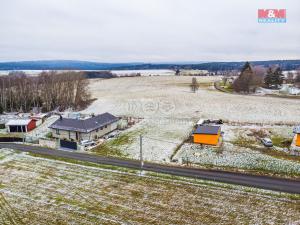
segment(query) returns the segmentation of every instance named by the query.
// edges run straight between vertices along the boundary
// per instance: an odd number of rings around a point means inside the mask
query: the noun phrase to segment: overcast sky
[[[300,0],[154,0],[0,0],[0,61],[56,59],[86,60],[102,62],[155,62],[188,61],[214,61],[288,59],[300,59]],[[258,8],[287,8],[287,23],[281,24],[261,24],[257,22],[257,12]]]

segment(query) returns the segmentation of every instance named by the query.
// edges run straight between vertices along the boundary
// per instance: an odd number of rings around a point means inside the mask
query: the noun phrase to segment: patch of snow
[[[205,165],[210,165],[226,167],[231,167],[244,169],[248,169],[263,170],[282,173],[289,174],[296,174],[300,175],[300,164],[296,161],[291,161],[280,159],[246,148],[236,146],[230,143],[224,143],[222,148],[220,152],[217,152],[215,149],[208,146],[201,147],[200,145],[194,144],[186,144],[179,150],[174,159],[182,158],[184,161],[188,160],[188,161],[196,164]]]

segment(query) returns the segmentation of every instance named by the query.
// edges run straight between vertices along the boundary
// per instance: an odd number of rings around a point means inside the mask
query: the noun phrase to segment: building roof
[[[31,119],[12,119],[14,120],[9,120],[6,124],[6,125],[11,126],[27,126],[31,121]]]
[[[5,112],[2,114],[7,115],[18,115],[20,113],[18,112]]]
[[[86,133],[88,133],[92,131],[115,122],[119,120],[120,119],[116,117],[109,113],[104,113],[84,120],[67,118],[61,118],[59,119],[51,125],[50,124],[49,128],[62,130],[75,131]]]
[[[20,117],[13,115],[0,115],[0,123],[5,124],[10,120],[17,119]]]
[[[48,115],[45,113],[37,113],[39,114],[35,114],[29,117],[32,119],[42,119],[46,117]]]
[[[220,126],[213,126],[206,125],[202,126],[198,126],[195,132],[193,133],[196,134],[218,134],[220,129],[221,129]]]

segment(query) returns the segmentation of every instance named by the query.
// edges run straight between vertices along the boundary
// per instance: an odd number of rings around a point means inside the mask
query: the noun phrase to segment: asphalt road
[[[215,170],[208,170],[195,168],[170,166],[166,165],[145,162],[142,170],[174,175],[208,180],[220,182],[240,185],[265,189],[283,192],[300,194],[300,179],[296,180],[263,176],[245,174],[234,172],[227,172]],[[140,161],[97,156],[84,153],[56,150],[41,147],[10,143],[0,143],[0,148],[8,148],[26,152],[34,153],[48,156],[52,156],[89,162],[123,167],[135,169],[140,169]]]

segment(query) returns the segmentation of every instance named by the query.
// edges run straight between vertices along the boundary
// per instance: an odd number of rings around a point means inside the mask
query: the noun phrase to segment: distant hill
[[[245,63],[246,62],[205,62],[207,63],[193,64],[147,64],[131,65],[130,67],[126,66],[121,66],[117,69],[129,69],[133,70],[146,69],[194,69],[203,70],[214,71],[236,70],[234,69],[240,70]],[[251,65],[258,66],[262,66],[267,67],[271,66],[276,65],[280,66],[283,70],[293,70],[300,69],[300,60],[271,60],[269,61],[250,61]]]
[[[103,63],[83,61],[65,60],[43,60],[41,61],[29,61],[7,62],[1,62],[0,65],[0,70],[110,70],[115,68],[132,66],[136,66],[142,64],[140,63]]]
[[[42,61],[30,61],[8,62],[4,62],[0,63],[0,70],[130,70],[153,69],[194,69],[214,71],[219,71],[239,69],[243,66],[245,62],[220,62],[186,63],[182,63],[178,62],[174,63],[103,63],[83,61],[63,60],[46,60]],[[266,67],[274,65],[278,65],[284,70],[291,70],[300,69],[300,60],[271,60],[269,61],[249,61],[253,65],[260,65]]]

